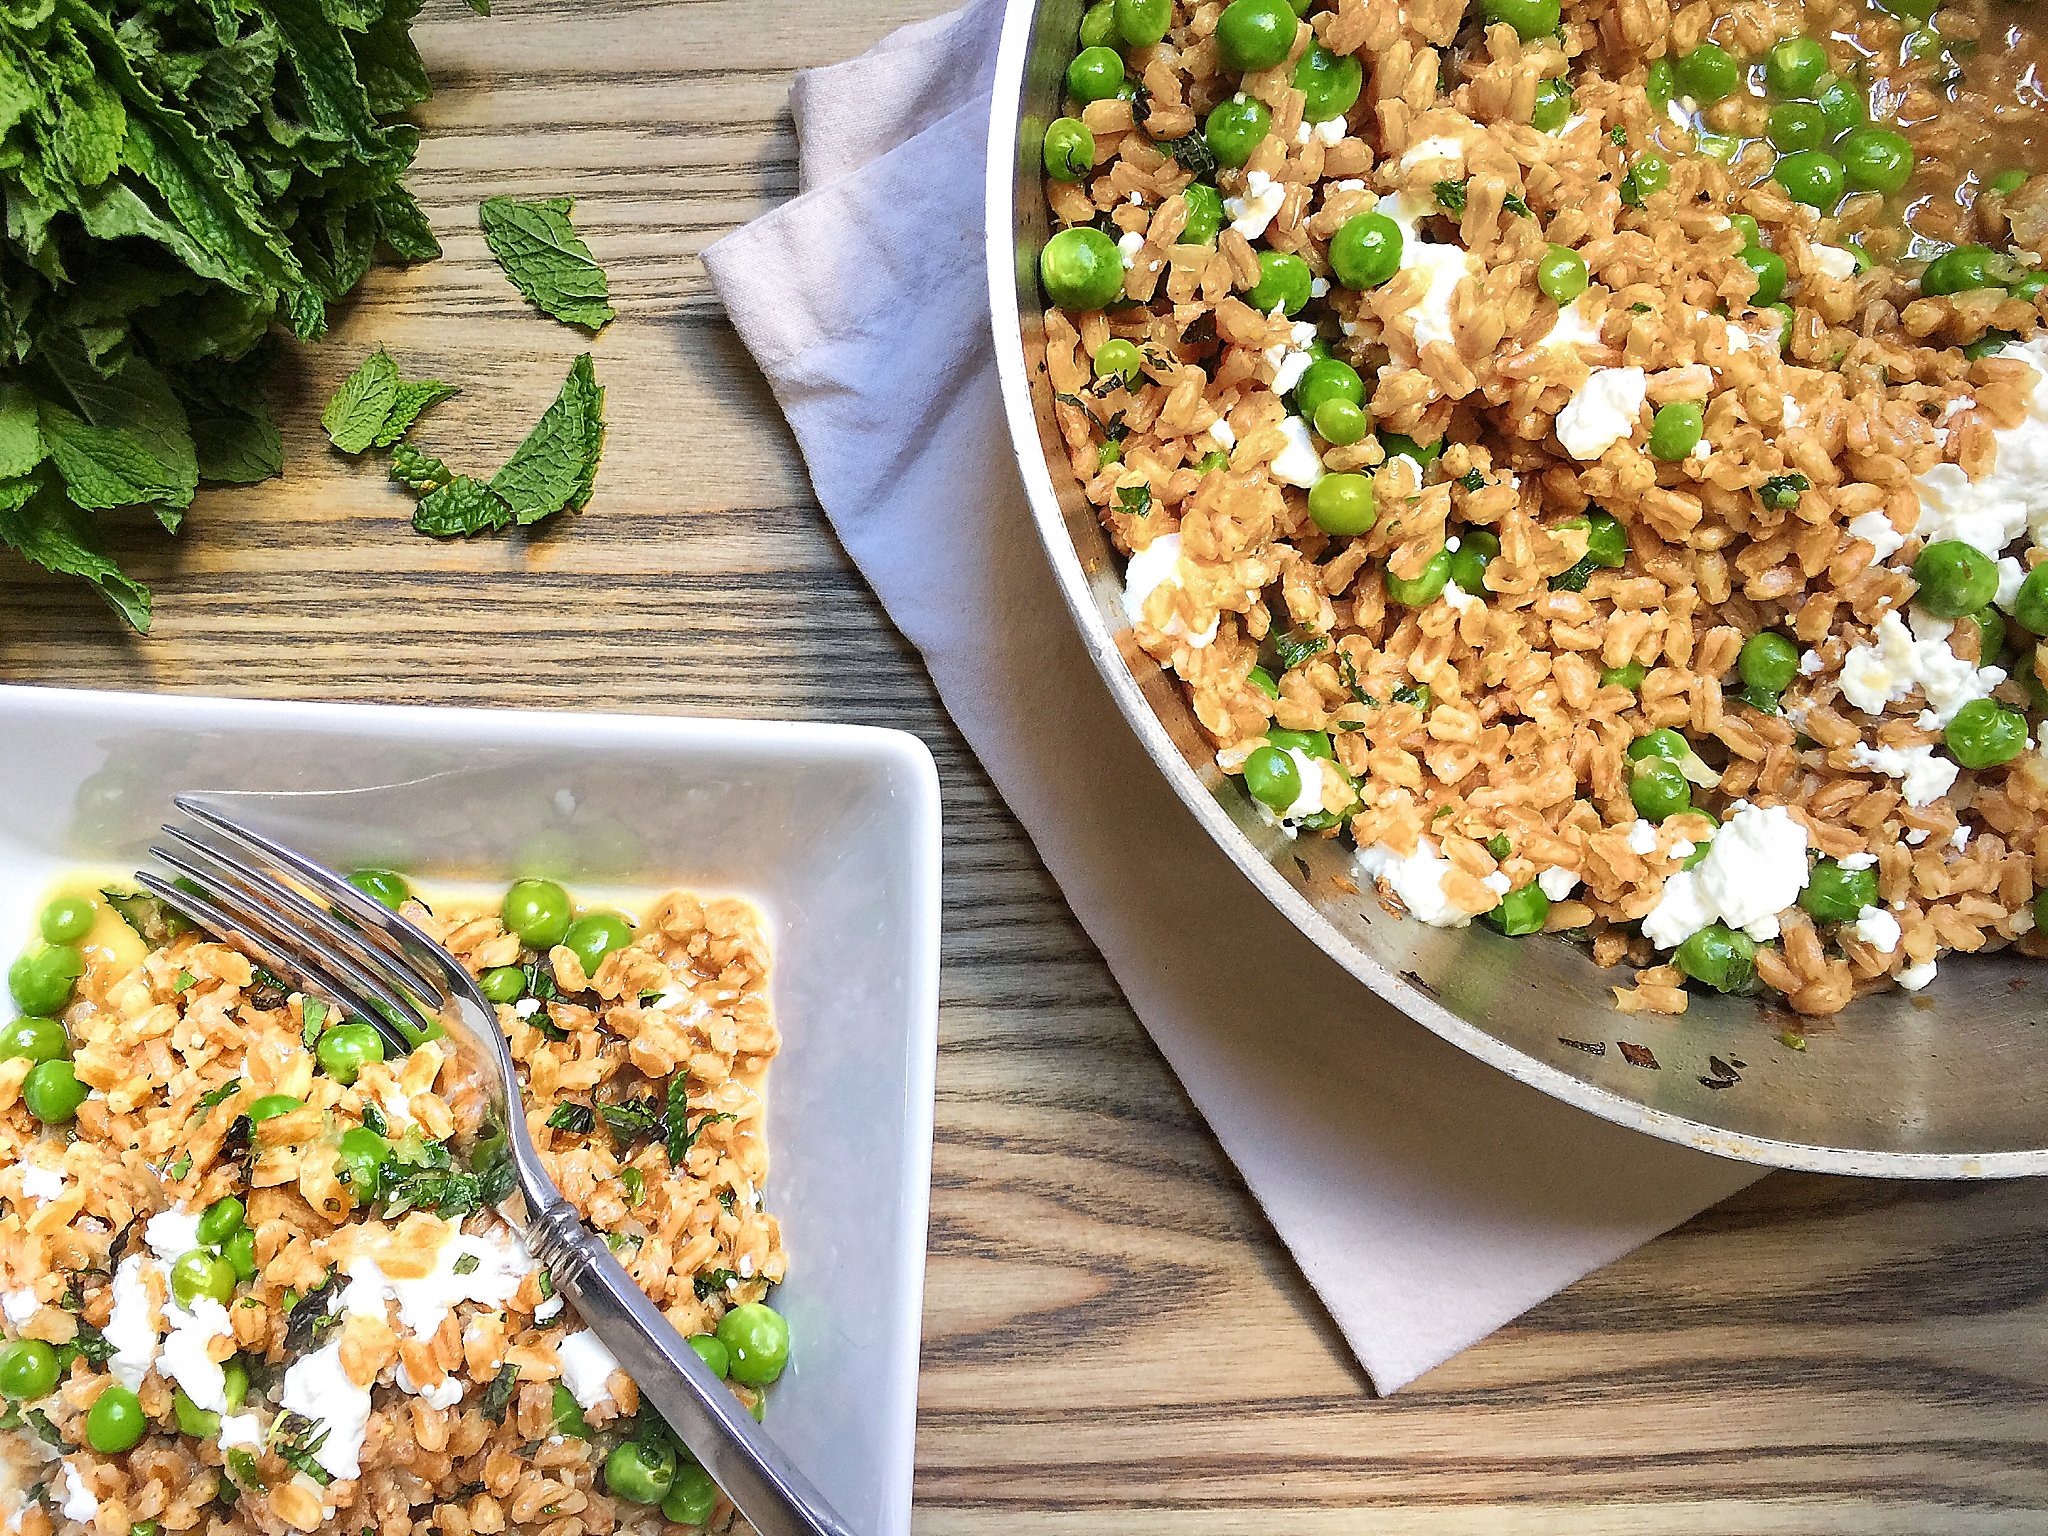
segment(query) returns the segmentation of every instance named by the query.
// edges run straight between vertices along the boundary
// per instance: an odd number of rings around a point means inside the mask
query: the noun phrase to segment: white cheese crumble
[[[1309,490],[1323,478],[1324,470],[1320,456],[1314,446],[1308,424],[1296,416],[1287,416],[1280,424],[1280,429],[1288,444],[1272,461],[1270,470],[1276,480]]]
[[[1567,898],[1580,883],[1578,875],[1572,871],[1561,867],[1553,866],[1541,870],[1536,877],[1536,884],[1551,901],[1561,901]]]
[[[1126,611],[1134,624],[1141,618],[1146,600],[1160,585],[1181,585],[1181,536],[1175,533],[1163,535],[1130,556],[1126,566],[1124,601]],[[1170,637],[1185,637],[1192,648],[1204,648],[1215,639],[1220,621],[1219,614],[1200,635],[1190,635],[1179,613],[1170,616],[1162,633]]]
[[[1574,349],[1582,345],[1601,346],[1601,333],[1598,317],[1591,314],[1587,294],[1582,293],[1560,309],[1552,326],[1536,344],[1539,349]]]
[[[1905,536],[1900,534],[1883,511],[1873,510],[1860,515],[1846,523],[1846,530],[1852,538],[1860,539],[1872,545],[1875,562],[1884,562],[1906,542]]]
[[[296,1361],[286,1371],[279,1403],[281,1408],[320,1422],[328,1432],[313,1457],[332,1478],[353,1479],[360,1475],[360,1456],[372,1407],[371,1391],[353,1383],[340,1362],[341,1339],[336,1339],[321,1349]]]
[[[1371,844],[1358,849],[1355,864],[1368,879],[1385,882],[1401,900],[1411,916],[1431,926],[1451,928],[1468,927],[1473,915],[1451,903],[1443,891],[1443,879],[1454,869],[1450,862],[1440,856],[1437,845],[1427,837],[1420,837],[1414,852],[1404,857],[1385,844]]]
[[[1442,600],[1461,613],[1483,606],[1482,599],[1472,594],[1464,592],[1455,582],[1447,581],[1441,594]]]
[[[1649,855],[1656,851],[1658,843],[1658,834],[1655,825],[1644,819],[1637,819],[1631,826],[1627,840],[1629,850],[1639,855]]]
[[[1910,966],[1900,971],[1896,978],[1899,985],[1907,991],[1918,991],[1925,987],[1934,979],[1937,969],[1936,961],[1930,960],[1921,964]]]
[[[1924,807],[1945,795],[1955,782],[1960,769],[1953,761],[1936,755],[1933,745],[1922,744],[1906,748],[1881,747],[1875,748],[1859,743],[1851,751],[1851,765],[1882,773],[1900,780],[1902,793],[1910,807]]]
[[[21,1187],[24,1197],[34,1199],[38,1205],[43,1205],[62,1196],[68,1182],[61,1171],[29,1163],[22,1167]]]
[[[1317,336],[1316,326],[1308,322],[1298,322],[1291,327],[1289,340],[1266,349],[1263,355],[1276,372],[1271,387],[1274,393],[1284,395],[1292,391],[1315,360],[1309,348]]]
[[[1137,255],[1145,243],[1145,235],[1138,231],[1130,231],[1123,234],[1118,241],[1118,247],[1122,255],[1122,264],[1127,271],[1135,267]]]
[[[265,1433],[262,1421],[257,1415],[251,1413],[238,1415],[223,1415],[216,1441],[223,1449],[238,1448],[261,1449]]]
[[[1838,862],[1843,869],[1853,871],[1874,867],[1878,861],[1875,855],[1867,851],[1860,851],[1842,858]]]
[[[422,1388],[415,1383],[402,1361],[395,1374],[395,1383],[403,1392],[420,1397],[429,1406],[443,1411],[461,1403],[464,1393],[461,1383],[452,1376],[445,1377],[441,1382]]]
[[[1226,418],[1220,417],[1207,429],[1207,434],[1215,445],[1226,453],[1233,451],[1237,441],[1236,435]]]
[[[1401,157],[1399,165],[1401,171],[1408,172],[1426,164],[1462,166],[1466,152],[1464,142],[1455,136],[1435,135],[1424,139],[1409,148]]]
[[[64,1499],[60,1511],[66,1519],[85,1524],[91,1523],[97,1515],[100,1507],[98,1499],[86,1485],[72,1462],[65,1460],[64,1465]]]
[[[152,1217],[145,1227],[145,1238],[150,1248],[163,1263],[170,1264],[199,1247],[198,1228],[200,1214],[181,1205]]]
[[[1857,262],[1854,254],[1847,249],[1815,242],[1808,247],[1816,268],[1823,274],[1835,280],[1846,280],[1854,277],[1857,270]]]
[[[534,1310],[533,1317],[535,1322],[544,1324],[559,1316],[564,1309],[564,1300],[559,1294],[547,1298]]]
[[[1973,829],[1966,825],[1959,825],[1950,836],[1949,841],[1952,848],[1960,852],[1966,850]]]
[[[2012,557],[2002,557],[1996,561],[1998,584],[1994,596],[1994,604],[2002,609],[2010,609],[2027,574],[2027,569],[2021,561]]]
[[[1457,289],[1472,272],[1471,257],[1463,247],[1426,240],[1419,231],[1420,221],[1439,212],[1434,199],[1422,193],[1405,191],[1392,198],[1382,199],[1376,210],[1388,216],[1401,228],[1403,239],[1400,269],[1425,273],[1425,290],[1413,309],[1413,347],[1408,349],[1400,336],[1389,334],[1389,347],[1410,363],[1418,351],[1436,341],[1453,341],[1452,305]]]
[[[1761,940],[1778,935],[1778,914],[1795,903],[1807,880],[1807,830],[1782,807],[1743,807],[1722,826],[1699,866],[1669,876],[1657,903],[1641,925],[1644,935],[1660,949],[1670,949],[1717,920]]]
[[[1572,457],[1586,463],[1598,459],[1607,449],[1630,438],[1646,398],[1647,384],[1645,370],[1639,367],[1594,369],[1557,417],[1555,427],[1559,442]]]
[[[2025,531],[2036,545],[2048,544],[2048,335],[2025,343],[2005,346],[1997,356],[2022,358],[2033,366],[2036,376],[2025,419],[2011,427],[1993,430],[1997,453],[1992,467],[1980,480],[1971,481],[1958,466],[1944,463],[1932,467],[1917,479],[1921,505],[1916,531],[1923,540],[1960,539],[1994,558]]]
[[[418,1278],[391,1278],[367,1255],[352,1256],[343,1267],[350,1281],[340,1297],[344,1311],[386,1320],[386,1302],[397,1302],[401,1326],[417,1337],[431,1336],[458,1303],[473,1302],[502,1309],[533,1269],[533,1260],[503,1228],[477,1234],[459,1232],[452,1223],[444,1223],[444,1237],[430,1273]]]
[[[1296,767],[1300,786],[1296,799],[1280,813],[1282,819],[1293,820],[1317,814],[1323,810],[1323,764],[1300,749],[1291,747],[1285,749],[1285,754]]]
[[[1248,241],[1260,240],[1285,200],[1286,188],[1265,172],[1255,170],[1247,174],[1244,195],[1227,197],[1223,201],[1224,211],[1231,221],[1231,227]]]
[[[1854,937],[1884,953],[1890,954],[1897,949],[1901,938],[1901,928],[1896,918],[1882,907],[1866,906],[1859,913],[1851,929]]]
[[[40,1306],[35,1291],[27,1288],[0,1293],[0,1312],[9,1324],[18,1329],[33,1319]]]
[[[612,1400],[609,1378],[619,1364],[593,1331],[583,1330],[565,1337],[556,1346],[562,1379],[581,1408],[587,1411]]]
[[[1915,606],[1911,614],[1911,631],[1895,612],[1888,612],[1880,619],[1873,644],[1853,647],[1843,661],[1839,683],[1844,697],[1864,713],[1882,714],[1887,704],[1902,700],[1917,689],[1925,696],[1933,724],[1946,725],[1966,702],[1987,696],[2007,675],[1997,667],[1979,667],[1956,656],[1947,643],[1954,626]]]
[[[141,1254],[131,1254],[122,1260],[114,1276],[112,1313],[103,1334],[114,1350],[108,1369],[123,1385],[137,1390],[156,1358],[159,1337],[153,1307],[144,1277],[151,1260]]]
[[[225,1305],[206,1297],[196,1297],[189,1311],[173,1302],[164,1313],[171,1329],[162,1346],[158,1367],[163,1375],[177,1384],[199,1410],[224,1413],[227,1407],[224,1369],[207,1354],[214,1338],[234,1339],[233,1329]]]

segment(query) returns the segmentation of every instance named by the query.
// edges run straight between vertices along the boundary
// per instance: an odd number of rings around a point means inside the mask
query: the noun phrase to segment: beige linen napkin
[[[1003,425],[992,355],[981,249],[983,152],[1000,5],[986,1],[898,33],[859,60],[798,75],[793,94],[805,192],[705,252],[717,290],[790,419],[826,515],[897,624],[919,648],[948,709],[1025,829],[1141,1018],[1381,1391],[1392,1391],[1563,1287],[1750,1182],[1756,1170],[1662,1144],[1561,1105],[1458,1052],[1371,995],[1273,910],[1215,847],[1158,775],[1092,670],[1038,546]]]

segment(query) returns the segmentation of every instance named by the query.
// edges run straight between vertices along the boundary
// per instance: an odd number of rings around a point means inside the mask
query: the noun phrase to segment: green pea
[[[1042,153],[1045,172],[1056,180],[1070,182],[1081,181],[1095,165],[1096,144],[1092,131],[1079,119],[1061,116],[1048,125],[1044,135]]]
[[[412,895],[409,884],[403,876],[391,870],[379,868],[363,868],[346,876],[348,883],[386,908],[395,911]]]
[[[1561,0],[1484,0],[1483,11],[1488,24],[1504,23],[1513,27],[1520,39],[1527,41],[1553,34],[1559,29],[1561,18]]]
[[[1920,288],[1924,295],[1940,296],[2001,286],[2009,274],[2004,259],[1982,245],[1967,244],[1958,246],[1932,260],[1920,276]]]
[[[2044,290],[2048,290],[2048,271],[2032,270],[2025,273],[2009,284],[2009,292],[2015,297],[2031,302],[2035,301]]]
[[[118,1454],[133,1448],[144,1436],[148,1425],[136,1394],[120,1383],[110,1383],[94,1401],[86,1417],[86,1440],[91,1449],[102,1454]]]
[[[1097,350],[1093,359],[1094,376],[1100,381],[1115,377],[1127,388],[1134,387],[1142,376],[1144,358],[1142,351],[1135,343],[1123,338],[1113,338],[1104,342]]]
[[[294,1096],[285,1094],[273,1094],[259,1097],[249,1107],[247,1112],[252,1124],[259,1124],[267,1120],[291,1113],[303,1107],[303,1101]]]
[[[1730,218],[1731,226],[1743,237],[1745,250],[1759,248],[1761,241],[1759,225],[1753,216],[1745,214],[1735,214]]]
[[[1262,249],[1257,256],[1260,272],[1259,279],[1246,295],[1246,302],[1263,314],[1280,313],[1289,316],[1296,314],[1306,305],[1311,295],[1313,275],[1303,258],[1289,253]]]
[[[18,1018],[0,1027],[0,1060],[21,1057],[35,1063],[69,1058],[70,1046],[65,1026],[57,1019],[30,1016]]]
[[[1840,201],[1846,183],[1843,163],[1825,150],[1807,150],[1781,156],[1773,168],[1773,177],[1794,200],[1825,212],[1831,211]]]
[[[1390,461],[1398,457],[1405,457],[1415,464],[1419,471],[1425,471],[1437,462],[1442,450],[1441,440],[1424,446],[1404,434],[1381,432],[1378,439],[1385,458]]]
[[[258,1269],[255,1254],[256,1235],[253,1229],[245,1225],[232,1234],[222,1246],[222,1255],[229,1263],[239,1281],[254,1280]]]
[[[1363,70],[1361,61],[1354,55],[1338,55],[1317,43],[1309,48],[1297,65],[1293,81],[1295,88],[1305,93],[1304,121],[1318,123],[1343,117],[1356,102],[1362,92]]]
[[[1703,105],[1719,102],[1736,89],[1742,79],[1742,66],[1725,50],[1711,41],[1699,45],[1678,59],[1675,66],[1676,79],[1684,93]]]
[[[545,950],[559,943],[574,914],[567,892],[556,882],[539,879],[521,879],[509,888],[501,910],[502,923],[529,948]],[[1121,291],[1121,260],[1113,245],[1097,231],[1085,230],[1107,244],[1117,264],[1117,287]],[[1064,231],[1047,244],[1049,249],[1066,235],[1077,231]]]
[[[2004,617],[1993,605],[1986,605],[1957,621],[1958,625],[1969,624],[1975,627],[1978,643],[1977,648],[1978,664],[1982,666],[1994,664],[2004,652],[2007,638],[2007,625]]]
[[[77,980],[84,972],[84,959],[77,949],[66,945],[51,945],[23,953],[11,965],[8,975],[9,990],[15,1002],[25,1015],[54,1016],[72,1000]]]
[[[1768,115],[1766,135],[1773,147],[1783,153],[1818,149],[1829,141],[1830,135],[1824,116],[1817,104],[1805,102],[1786,102],[1773,107]]]
[[[1997,355],[2007,346],[2017,340],[2016,333],[1995,329],[1991,329],[1978,339],[1965,345],[1962,350],[1966,357],[1974,360]]]
[[[39,931],[45,942],[54,945],[75,943],[89,935],[96,918],[96,909],[91,899],[73,896],[54,899],[44,907],[39,919]]]
[[[1832,131],[1840,135],[1861,125],[1867,120],[1867,105],[1863,90],[1851,81],[1837,78],[1822,83],[1817,99],[1825,120]]]
[[[604,1465],[603,1476],[607,1490],[624,1501],[644,1505],[657,1505],[670,1494],[677,1468],[676,1448],[664,1441],[643,1438],[624,1441],[612,1450]]]
[[[1654,758],[1678,763],[1692,754],[1692,747],[1682,734],[1670,728],[1660,728],[1651,731],[1631,742],[1625,753],[1629,760],[1638,762]]]
[[[1084,12],[1079,29],[1079,43],[1082,50],[1114,44],[1117,38],[1114,0],[1098,0]]]
[[[1654,153],[1645,153],[1638,158],[1624,179],[1621,190],[1622,201],[1633,206],[1640,206],[1646,198],[1668,186],[1670,174],[1669,164],[1662,156]]]
[[[1102,231],[1089,226],[1077,226],[1056,232],[1040,252],[1040,276],[1047,296],[1056,307],[1073,313],[1100,310],[1123,295],[1125,271],[1119,249]],[[552,935],[543,942],[521,933],[522,940],[536,948],[550,948],[566,930],[571,916],[567,895],[551,882],[530,882],[548,885],[561,896],[558,927],[551,921],[539,930]],[[551,907],[548,914],[551,920],[558,910]]]
[[[1261,101],[1239,95],[1222,101],[1213,108],[1205,122],[1204,135],[1208,147],[1220,166],[1228,168],[1242,167],[1271,130],[1271,114]]]
[[[1557,132],[1568,121],[1575,107],[1574,95],[1568,83],[1561,79],[1545,79],[1538,84],[1530,125],[1543,132]]]
[[[1548,917],[1551,901],[1540,887],[1532,883],[1507,892],[1492,911],[1483,915],[1483,920],[1508,936],[1523,936],[1541,932]]]
[[[1729,135],[1702,129],[1695,134],[1695,147],[1699,153],[1725,164],[1732,164],[1741,147],[1741,141]]]
[[[1646,71],[1645,92],[1654,113],[1662,116],[1677,93],[1676,73],[1672,60],[1667,57],[1660,57],[1649,64]]]
[[[1381,286],[1399,270],[1405,238],[1399,224],[1384,214],[1369,212],[1349,218],[1332,239],[1328,255],[1332,273],[1340,284],[1355,291]]]
[[[1776,303],[1782,294],[1788,275],[1786,262],[1774,252],[1756,246],[1741,252],[1741,260],[1750,267],[1756,279],[1756,285],[1751,297],[1752,303],[1759,308],[1767,307]]]
[[[31,1068],[22,1086],[22,1098],[30,1113],[45,1124],[56,1125],[70,1122],[89,1094],[87,1088],[77,1077],[69,1060],[47,1060]]]
[[[1926,546],[1915,560],[1912,573],[1919,588],[1917,602],[1939,618],[1957,619],[1990,603],[1998,587],[1998,572],[1992,559],[1971,545],[1954,539],[1937,541]]]
[[[1387,595],[1391,601],[1413,608],[1424,608],[1439,598],[1450,579],[1450,555],[1447,548],[1439,547],[1424,563],[1418,573],[1410,578],[1398,577],[1389,568],[1385,578]]]
[[[1323,532],[1338,536],[1357,536],[1368,532],[1378,519],[1373,481],[1366,475],[1354,473],[1325,474],[1308,492],[1308,505],[1312,519]]]
[[[592,912],[576,919],[561,943],[575,953],[587,976],[594,976],[606,956],[631,944],[633,935],[631,927],[622,915],[610,912]]]
[[[1755,942],[1746,935],[1721,923],[1713,923],[1684,940],[1674,952],[1673,961],[1683,974],[1719,992],[1727,993],[1745,989],[1754,978]]]
[[[1287,0],[1232,0],[1217,21],[1215,36],[1219,56],[1226,67],[1236,73],[1249,73],[1271,68],[1289,57],[1300,20]]]
[[[1106,46],[1096,46],[1082,49],[1070,64],[1066,76],[1068,91],[1073,99],[1084,104],[1115,97],[1124,82],[1125,72],[1122,57],[1113,49]]]
[[[1694,401],[1672,401],[1660,406],[1655,413],[1648,443],[1649,453],[1664,462],[1677,462],[1688,458],[1703,438],[1704,404]]]
[[[2028,179],[2028,174],[2024,169],[2011,168],[1991,176],[1985,184],[1988,192],[2007,198],[2022,187]]]
[[[232,1297],[236,1279],[231,1265],[224,1259],[200,1249],[195,1249],[181,1256],[170,1268],[170,1290],[178,1305],[190,1309],[196,1300],[202,1297],[224,1303]]]
[[[1537,264],[1536,275],[1540,291],[1561,306],[1568,305],[1589,287],[1589,271],[1584,259],[1575,249],[1552,243]]]
[[[1324,358],[1313,363],[1303,372],[1294,394],[1296,410],[1303,416],[1313,417],[1322,404],[1331,399],[1342,399],[1361,406],[1366,395],[1363,379],[1349,363],[1337,358]]]
[[[721,1379],[727,1379],[730,1367],[730,1354],[725,1344],[714,1334],[691,1335],[686,1341],[712,1373]]]
[[[1772,631],[1762,631],[1748,639],[1741,649],[1738,660],[1739,675],[1749,688],[1774,695],[1783,691],[1798,673],[1798,650],[1791,641]]]
[[[2028,572],[2007,611],[2015,622],[2035,635],[2048,635],[2048,563],[2033,568]]]
[[[244,1227],[246,1216],[246,1208],[241,1200],[233,1196],[225,1196],[209,1205],[202,1214],[196,1226],[196,1235],[203,1246],[219,1248],[237,1231]]]
[[[1808,882],[1798,898],[1799,906],[1820,922],[1853,922],[1865,908],[1876,905],[1879,897],[1878,877],[1874,868],[1848,869],[1835,860],[1824,858],[1816,862],[1809,873]]]
[[[1187,216],[1177,242],[1189,245],[1208,246],[1216,243],[1223,221],[1223,204],[1219,191],[1208,183],[1196,182],[1183,189],[1182,196],[1187,209]]]
[[[1846,187],[1852,191],[1870,191],[1889,196],[1902,190],[1912,175],[1915,165],[1912,147],[1904,136],[1892,130],[1866,126],[1851,130],[1837,147],[1843,167]]]
[[[1301,731],[1271,726],[1266,734],[1268,743],[1283,750],[1294,750],[1328,763],[1335,764],[1334,744],[1328,732],[1317,731]]]
[[[1323,401],[1316,409],[1313,420],[1316,432],[1334,446],[1348,446],[1361,441],[1370,429],[1370,419],[1362,405],[1340,398],[1331,398]]]
[[[1132,47],[1148,47],[1161,43],[1171,26],[1173,10],[1172,0],[1114,0],[1114,17],[1116,29],[1125,45]]]
[[[331,1026],[319,1037],[315,1049],[316,1061],[326,1074],[344,1085],[354,1084],[364,1064],[385,1060],[385,1045],[374,1028],[366,1023],[344,1023]]]
[[[153,1520],[138,1521],[131,1525],[129,1536],[161,1536],[161,1529],[160,1522]]]
[[[1676,763],[1652,756],[1639,761],[1631,776],[1630,790],[1631,802],[1640,816],[1656,823],[1691,809],[1691,786]]]
[[[1498,536],[1485,529],[1467,528],[1459,534],[1457,549],[1450,553],[1450,580],[1464,593],[1481,596],[1485,595],[1484,575],[1486,566],[1499,555],[1501,546]]]
[[[42,1398],[55,1389],[59,1375],[59,1366],[55,1349],[48,1343],[35,1339],[22,1338],[13,1341],[0,1350],[0,1393],[13,1400],[26,1401]]]
[[[676,1524],[702,1526],[710,1520],[719,1498],[719,1491],[709,1472],[699,1464],[693,1462],[678,1467],[671,1490],[660,1506],[664,1518]]]
[[[789,1353],[789,1330],[785,1318],[764,1303],[743,1303],[729,1310],[719,1322],[715,1335],[728,1349],[730,1378],[748,1386],[765,1386],[775,1381],[785,1368]]]
[[[1779,354],[1783,355],[1788,348],[1797,322],[1796,313],[1789,304],[1779,302],[1763,307],[1778,317],[1779,323],[1776,338],[1776,343]]]
[[[337,1176],[350,1187],[357,1209],[366,1208],[375,1200],[381,1185],[382,1175],[393,1154],[392,1145],[386,1138],[365,1127],[358,1126],[343,1132],[337,1150]]]
[[[1646,675],[1646,668],[1641,662],[1631,662],[1621,666],[1604,668],[1600,675],[1600,687],[1621,686],[1632,692],[1639,688]]]
[[[507,1004],[518,1001],[526,992],[526,976],[518,966],[501,966],[488,969],[479,977],[478,986],[490,1002]]]
[[[1770,90],[1783,97],[1806,97],[1819,85],[1827,69],[1827,55],[1824,46],[1817,40],[1805,36],[1781,40],[1770,49],[1765,59],[1765,77]]]
[[[221,1416],[217,1412],[200,1409],[181,1388],[174,1388],[173,1397],[174,1420],[180,1433],[202,1440],[211,1440],[218,1436]]]
[[[1586,558],[1599,568],[1618,569],[1625,565],[1629,550],[1626,532],[1615,518],[1604,512],[1595,510],[1582,517],[1569,519],[1560,525],[1560,531],[1582,529],[1587,533]]]
[[[2010,761],[2024,750],[2028,742],[2027,725],[2022,715],[2000,707],[1988,699],[1976,699],[1962,706],[1945,729],[1944,740],[1951,756],[1964,768],[1974,770],[1988,769]]]
[[[1301,778],[1299,767],[1287,753],[1271,745],[1260,745],[1245,758],[1242,771],[1247,790],[1256,799],[1274,811],[1285,811],[1300,798]]]

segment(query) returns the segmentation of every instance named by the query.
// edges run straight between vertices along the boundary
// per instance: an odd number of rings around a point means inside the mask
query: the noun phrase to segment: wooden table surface
[[[180,541],[140,533],[118,547],[158,593],[156,634],[130,638],[89,594],[0,563],[0,677],[13,681],[279,696],[811,717],[908,727],[931,744],[944,779],[948,819],[944,1002],[917,1490],[921,1533],[1207,1533],[2040,1532],[2048,1529],[2048,1186],[1880,1184],[1780,1175],[1576,1287],[1390,1400],[1377,1401],[1241,1183],[1203,1127],[817,510],[791,437],[713,297],[696,253],[796,189],[786,90],[791,70],[844,58],[947,0],[501,0],[491,21],[432,0],[419,35],[438,86],[416,182],[448,254],[416,271],[378,271],[329,341],[296,355],[279,382],[290,465],[283,482],[203,496]],[[552,397],[579,338],[528,310],[492,266],[474,227],[476,200],[495,193],[574,194],[579,224],[609,271],[622,317],[594,345],[609,394],[610,443],[592,507],[538,535],[439,545],[415,536],[380,467],[327,452],[316,415],[334,381],[380,341],[408,368],[465,384],[421,436],[458,464],[496,465]]]

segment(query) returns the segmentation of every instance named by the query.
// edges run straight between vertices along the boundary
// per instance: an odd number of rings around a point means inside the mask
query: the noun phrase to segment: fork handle
[[[528,1220],[528,1241],[555,1283],[637,1386],[762,1536],[855,1536],[809,1481],[783,1455],[730,1390],[708,1368],[569,1203],[558,1198]]]

